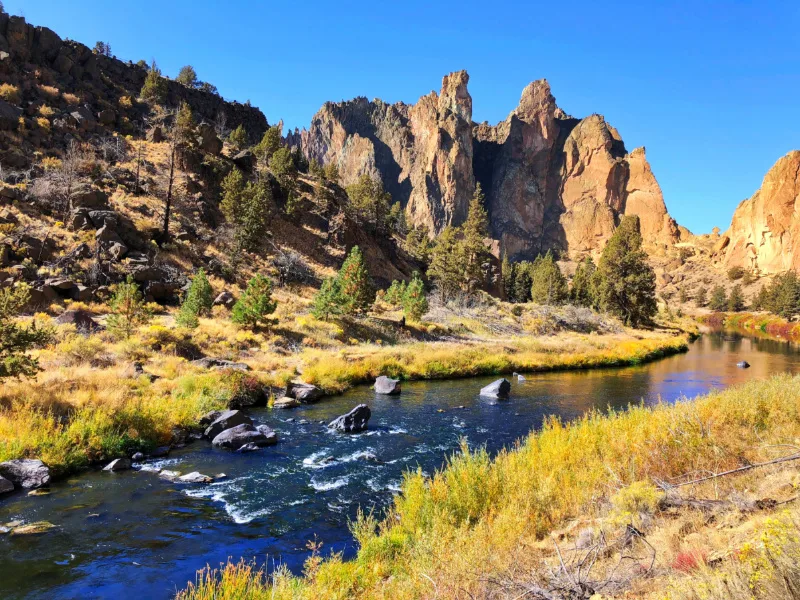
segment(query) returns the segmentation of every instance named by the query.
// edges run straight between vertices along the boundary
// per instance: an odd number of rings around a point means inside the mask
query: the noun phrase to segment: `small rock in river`
[[[399,381],[385,376],[381,376],[376,379],[374,386],[374,389],[377,394],[386,395],[397,395],[401,393],[401,387]]]
[[[179,477],[178,480],[185,483],[209,483],[213,482],[213,478],[195,471],[185,475]]]
[[[131,469],[131,460],[126,458],[119,458],[112,461],[104,467],[103,471],[116,472]]]
[[[737,363],[737,367],[745,369],[750,367],[750,364],[746,361],[741,361]]]
[[[367,428],[368,422],[371,416],[371,412],[369,408],[366,404],[360,404],[346,414],[339,417],[332,421],[327,427],[341,432],[350,433],[359,432]]]
[[[168,470],[164,469],[159,472],[159,477],[169,480],[174,480],[180,477],[181,473],[177,471]]]
[[[25,525],[11,529],[11,535],[34,535],[44,533],[56,527],[56,526],[49,522],[45,521],[40,521]]]
[[[144,460],[144,454],[141,452],[137,452],[132,455],[131,460],[135,462],[140,462]]]

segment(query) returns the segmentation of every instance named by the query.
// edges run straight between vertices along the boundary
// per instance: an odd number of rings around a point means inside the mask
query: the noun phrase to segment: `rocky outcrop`
[[[516,259],[530,258],[551,248],[575,257],[599,251],[613,232],[622,215],[639,215],[643,237],[650,251],[661,251],[679,240],[681,233],[667,212],[662,194],[641,147],[628,154],[618,132],[598,114],[582,119],[569,118],[557,105],[546,80],[535,81],[524,88],[519,104],[504,121],[496,125],[472,123],[472,101],[466,86],[470,77],[462,71],[445,76],[440,93],[431,92],[412,106],[362,98],[340,103],[327,103],[314,117],[309,130],[287,136],[289,145],[302,145],[308,156],[324,163],[335,162],[346,186],[365,173],[381,178],[394,200],[403,203],[409,223],[426,226],[435,234],[450,224],[461,224],[476,182],[482,183],[493,238],[501,241],[496,250]]]
[[[750,198],[742,202],[735,211],[729,230],[721,236],[714,249],[726,268],[738,266],[765,274],[773,274],[792,269],[800,269],[800,219],[797,214],[800,209],[800,151],[792,151],[777,161],[765,176],[760,189]]]

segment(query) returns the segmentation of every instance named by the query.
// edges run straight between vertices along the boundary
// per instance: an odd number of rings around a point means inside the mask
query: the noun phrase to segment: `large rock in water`
[[[241,424],[222,432],[213,439],[212,445],[233,450],[237,450],[249,444],[260,447],[276,444],[278,440],[276,433],[268,427],[263,425],[256,427],[250,424]]]
[[[393,379],[385,376],[381,376],[376,379],[374,386],[374,389],[377,394],[388,395],[397,395],[401,393],[401,388],[399,380]]]
[[[0,494],[8,493],[14,490],[14,484],[9,480],[5,478],[0,476]]]
[[[204,433],[205,437],[209,439],[214,440],[218,435],[224,431],[243,424],[252,425],[253,423],[252,419],[238,410],[229,410],[221,413],[207,428]]]
[[[510,382],[504,378],[501,378],[486,386],[480,390],[480,396],[485,397],[499,399],[504,399],[509,397],[511,386]]]
[[[303,383],[290,382],[287,386],[285,396],[295,399],[303,403],[312,403],[320,399],[323,395],[322,391],[314,385]]]
[[[47,486],[50,482],[50,474],[49,469],[42,461],[34,459],[16,459],[0,463],[0,475],[11,482],[17,487],[25,489],[32,489]]]
[[[366,404],[360,404],[353,409],[348,413],[337,418],[328,425],[329,428],[342,432],[349,433],[353,433],[361,431],[367,428],[368,421],[371,416],[371,412],[369,408]]]
[[[796,207],[800,201],[800,151],[794,150],[778,160],[765,176],[760,189],[749,199],[742,202],[736,209],[729,229],[720,241],[720,247],[715,249],[722,258],[726,268],[741,267],[759,271],[764,274],[773,274],[791,270],[800,270],[800,222]],[[729,240],[723,246],[721,242],[725,239]]]
[[[486,199],[492,238],[499,240],[498,255],[505,250],[512,259],[531,258],[550,248],[575,257],[602,249],[622,215],[638,215],[647,250],[663,250],[681,237],[679,229],[666,210],[662,193],[641,148],[628,153],[618,132],[598,114],[582,119],[569,117],[557,105],[546,80],[534,81],[524,89],[518,106],[498,125],[472,124],[472,100],[467,88],[469,76],[462,70],[443,77],[441,91],[421,97],[415,105],[385,103],[361,98],[339,103],[326,103],[314,117],[308,131],[287,136],[288,145],[301,145],[307,156],[323,164],[334,163],[339,169],[343,185],[354,184],[363,173],[381,179],[394,200],[406,206],[407,218],[412,225],[426,225],[434,235],[449,225],[462,224],[476,183],[481,183]]]

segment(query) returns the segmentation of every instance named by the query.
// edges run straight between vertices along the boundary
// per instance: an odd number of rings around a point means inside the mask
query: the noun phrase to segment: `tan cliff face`
[[[720,239],[714,249],[726,268],[739,266],[765,274],[779,273],[791,269],[800,270],[800,151],[792,151],[777,161],[765,176],[760,189],[749,199],[742,202],[735,211],[730,228]]]
[[[601,250],[623,214],[637,214],[641,219],[643,236],[651,252],[663,251],[681,237],[678,227],[668,214],[661,191],[641,148],[628,154],[617,131],[596,114],[581,120],[567,116],[558,106],[545,79],[530,83],[523,91],[520,102],[507,119],[496,125],[472,123],[472,101],[467,88],[469,76],[463,70],[444,77],[440,93],[431,92],[412,106],[359,99],[341,103],[327,103],[313,118],[310,129],[288,139],[290,144],[301,144],[309,158],[337,163],[345,186],[365,173],[381,178],[394,200],[402,203],[412,224],[427,226],[435,234],[447,225],[462,223],[477,181],[483,186],[492,235],[512,259],[530,258],[551,248],[574,258]]]

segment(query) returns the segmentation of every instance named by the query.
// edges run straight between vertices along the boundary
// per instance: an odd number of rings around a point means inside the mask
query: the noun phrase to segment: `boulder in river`
[[[181,473],[177,471],[170,470],[164,469],[159,472],[159,477],[168,480],[172,481],[176,480],[180,477]]]
[[[14,491],[14,484],[10,481],[0,476],[0,494],[3,494]]]
[[[285,394],[288,397],[293,398],[303,403],[312,403],[320,399],[323,395],[322,390],[315,386],[310,384],[304,383],[290,382],[287,386]]]
[[[480,390],[480,396],[489,398],[502,399],[508,399],[511,388],[510,382],[504,378],[501,378],[486,386]]]
[[[131,468],[131,460],[127,458],[119,458],[112,461],[104,467],[103,471],[115,472],[120,471],[127,470]]]
[[[210,425],[222,415],[224,411],[220,410],[215,411],[211,411],[203,415],[199,420],[199,425],[205,428]]]
[[[56,526],[49,522],[45,521],[40,521],[16,527],[10,530],[11,535],[35,535],[43,533],[55,528]]]
[[[523,375],[519,374],[518,376],[517,374],[518,382],[525,382],[526,380],[526,379]]]
[[[243,424],[252,425],[253,421],[245,414],[238,410],[230,410],[222,412],[205,430],[205,437],[213,441],[218,435],[224,431]]]
[[[294,408],[300,406],[300,401],[294,398],[291,398],[287,396],[278,399],[273,402],[273,408],[278,409],[287,409]]]
[[[377,394],[386,395],[397,395],[401,393],[401,388],[399,380],[390,378],[386,376],[381,376],[376,379],[374,386],[374,389]]]
[[[143,461],[145,457],[143,453],[141,452],[136,452],[131,456],[131,460],[135,462],[139,462]]]
[[[339,417],[332,421],[328,426],[330,428],[340,432],[351,433],[359,432],[367,428],[368,421],[371,416],[371,412],[369,408],[366,404],[360,404],[346,414]]]
[[[50,474],[49,469],[42,461],[34,459],[16,459],[0,463],[0,475],[11,482],[17,487],[25,489],[31,489],[48,486],[50,482]]]
[[[178,481],[185,483],[210,483],[214,481],[212,477],[205,475],[196,471],[185,475],[178,477]]]
[[[737,367],[745,369],[750,367],[750,364],[746,361],[741,361],[737,363]]]
[[[236,450],[236,452],[241,453],[247,453],[257,451],[261,448],[254,443],[250,442],[245,444]]]
[[[252,424],[244,423],[234,427],[226,429],[214,438],[212,442],[214,446],[225,448],[232,450],[238,450],[242,447],[248,444],[252,444],[258,447],[272,445],[278,442],[277,434],[271,429],[263,425],[255,427]]]

